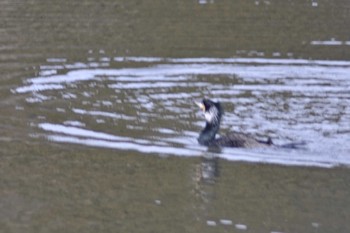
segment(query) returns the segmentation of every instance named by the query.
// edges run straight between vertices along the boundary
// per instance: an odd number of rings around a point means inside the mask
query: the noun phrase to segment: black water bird
[[[220,126],[221,120],[223,113],[223,108],[219,102],[215,102],[209,99],[203,99],[202,102],[195,102],[200,107],[204,114],[206,122],[205,128],[201,132],[199,136],[198,141],[201,145],[212,147],[240,147],[247,148],[268,147],[274,144],[270,138],[266,141],[261,141],[254,138],[243,133],[231,132],[222,137],[216,138],[216,134],[218,133]]]

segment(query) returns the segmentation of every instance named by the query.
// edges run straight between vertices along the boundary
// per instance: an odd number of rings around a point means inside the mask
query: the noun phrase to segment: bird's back
[[[259,141],[254,138],[242,133],[231,132],[223,136],[212,141],[211,144],[212,146],[225,147],[234,147],[253,148],[266,147],[271,146],[270,141],[264,142]]]

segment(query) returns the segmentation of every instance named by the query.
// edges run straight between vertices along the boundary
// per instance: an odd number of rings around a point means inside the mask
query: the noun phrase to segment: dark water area
[[[0,232],[234,232],[350,232],[350,205],[350,124],[350,4],[346,1],[227,1],[209,0],[187,1],[90,1],[70,2],[38,1],[4,1],[0,3],[0,119]],[[198,134],[204,125],[204,118],[193,102],[205,97],[220,101],[226,109],[220,132],[239,131],[264,140],[269,137],[278,145],[295,142],[306,142],[299,150],[278,149],[225,149],[211,151],[197,143]]]

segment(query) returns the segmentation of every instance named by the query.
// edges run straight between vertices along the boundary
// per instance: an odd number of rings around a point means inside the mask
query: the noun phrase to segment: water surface
[[[177,59],[150,57],[103,57],[98,62],[92,61],[85,63],[66,63],[64,59],[48,59],[47,64],[41,66],[37,77],[29,78],[20,86],[12,90],[13,94],[22,96],[26,105],[34,115],[31,125],[36,132],[31,135],[45,138],[51,141],[73,143],[83,145],[179,156],[201,156],[207,149],[197,145],[196,139],[203,124],[203,118],[193,102],[208,97],[221,102],[226,108],[222,132],[233,130],[251,134],[258,138],[271,137],[275,143],[281,145],[292,142],[305,142],[306,146],[296,151],[283,151],[279,149],[260,151],[224,149],[218,156],[229,160],[254,162],[273,163],[284,165],[331,166],[348,165],[350,148],[347,143],[350,130],[348,123],[350,118],[349,102],[350,84],[348,76],[350,69],[350,62],[317,60],[311,61],[299,59],[259,59],[239,58],[223,59],[207,58]],[[113,63],[128,63],[128,68],[112,68]],[[26,108],[22,105],[16,107],[22,112]]]
[[[36,0],[22,1],[0,2],[0,108],[0,232],[349,232],[350,206],[349,146],[350,90],[349,2],[344,0],[326,1],[216,1],[118,1],[114,0],[69,2]],[[220,101],[226,109],[220,134],[231,130],[248,133],[260,139],[271,137],[277,145],[294,142],[306,142],[300,150],[270,149],[225,149],[213,151],[198,145],[197,138],[205,120],[194,102],[205,97]]]

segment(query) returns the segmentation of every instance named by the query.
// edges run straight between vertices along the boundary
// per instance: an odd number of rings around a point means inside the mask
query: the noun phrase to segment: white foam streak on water
[[[37,92],[48,90],[57,90],[66,88],[62,85],[58,84],[42,84],[38,85],[35,85],[25,86],[17,88],[16,88],[15,92],[20,93]]]
[[[78,121],[66,121],[62,123],[65,125],[66,125],[78,127],[83,127],[87,126],[83,123]]]
[[[120,114],[107,112],[97,111],[90,111],[82,109],[73,108],[72,111],[77,114],[87,115],[96,116],[110,117],[111,118],[118,119],[133,120],[137,119],[135,118],[137,117],[127,116],[124,114]]]
[[[314,85],[310,86],[297,86],[277,85],[236,85],[235,84],[234,89],[243,90],[257,91],[272,92],[270,91],[277,92],[284,92],[288,91],[293,92],[301,92],[305,93],[305,92],[309,93],[330,92],[335,92],[337,93],[342,92],[349,93],[350,89],[350,86],[343,86],[331,87]]]
[[[155,81],[177,81],[175,82],[182,81],[187,81],[189,77],[177,75],[179,76],[173,76],[173,77],[168,75],[167,79],[165,80],[164,79],[164,75],[166,75],[166,73],[160,75],[144,76],[131,76],[133,75],[127,76],[123,76],[111,77],[107,79],[112,81],[127,82],[144,82],[149,81],[147,82]]]
[[[149,142],[148,144],[139,144],[134,141],[120,141],[115,139],[120,137],[110,135],[106,136],[111,140],[103,140],[106,134],[95,132],[85,131],[86,135],[78,133],[79,136],[85,136],[83,137],[78,137],[74,136],[77,130],[73,130],[71,135],[60,135],[58,134],[45,136],[50,140],[56,142],[77,144],[96,147],[126,150],[135,150],[144,153],[155,153],[161,155],[172,155],[190,157],[207,156],[206,148],[198,146],[186,146],[183,148],[175,148],[171,146],[153,145]],[[212,156],[221,158],[230,161],[256,163],[276,164],[290,166],[309,166],[329,168],[339,165],[339,164],[349,166],[350,163],[346,157],[338,157],[337,160],[324,157],[320,158],[318,154],[310,155],[306,158],[301,153],[293,153],[290,151],[276,151],[272,150],[258,151],[252,151],[241,149],[226,149],[221,153],[212,153]],[[56,128],[59,134],[61,130],[59,126],[55,125],[47,131],[55,131],[52,128]]]
[[[124,76],[119,80],[115,77],[116,81],[127,80],[125,76],[129,76],[131,82],[131,79],[135,80],[135,77],[152,78],[156,77],[163,78],[174,76],[195,75],[233,75],[247,80],[276,79],[287,76],[296,79],[334,79],[339,81],[348,79],[348,75],[350,72],[350,67],[337,66],[333,67],[317,66],[284,65],[268,65],[258,66],[231,64],[175,64],[171,65],[157,65],[153,67],[141,68],[113,69],[92,69],[74,70],[69,72],[65,75],[54,75],[50,77],[43,76],[26,80],[30,85],[17,88],[14,92],[21,93],[63,88],[60,84],[91,80],[93,79],[98,80],[106,76]],[[141,79],[134,83],[125,83],[111,84],[110,88],[137,88],[137,85],[149,86],[149,83],[141,84],[145,81]],[[171,87],[175,84],[180,85],[186,85],[186,82],[182,83],[163,82],[157,84],[166,87]],[[202,86],[208,84],[202,83],[196,84]]]
[[[350,66],[350,61],[337,61],[317,60],[295,59],[277,59],[255,58],[197,58],[167,58],[145,57],[115,57],[114,60],[121,62],[127,61],[138,62],[148,62],[150,63],[155,62],[178,63],[219,63],[217,64],[224,63],[235,63],[258,64],[266,64],[270,65],[275,64],[302,65],[312,65],[335,66]]]
[[[194,146],[187,141],[188,145],[183,148],[175,148],[171,146],[157,145],[151,143],[153,142],[137,139],[131,139],[94,131],[81,129],[80,128],[47,123],[43,123],[38,126],[46,131],[57,133],[57,134],[45,136],[51,141],[77,144],[89,146],[127,150],[134,150],[145,153],[155,153],[163,155],[172,155],[189,157],[196,156],[203,156],[207,153],[205,147],[198,146]],[[350,161],[345,157],[341,157],[337,156],[336,160],[325,157],[320,158],[318,154],[310,155],[306,158],[301,154],[299,152],[275,150],[256,151],[241,149],[224,149],[223,153],[214,153],[213,156],[219,157],[231,161],[241,161],[253,163],[259,163],[280,164],[290,166],[312,166],[329,168],[339,164],[346,165],[350,165]]]
[[[127,150],[133,150],[138,151],[144,153],[156,153],[160,155],[167,155],[188,156],[198,156],[200,153],[197,151],[178,148],[175,151],[173,147],[158,146],[156,145],[141,145],[131,142],[108,141],[97,139],[85,138],[81,138],[59,135],[50,135],[46,137],[50,140],[55,142],[70,143],[83,145],[97,147],[116,149]]]
[[[96,132],[89,130],[79,128],[70,126],[66,126],[57,124],[46,123],[42,123],[38,125],[38,127],[46,131],[48,131],[66,134],[75,136],[88,137],[101,139],[112,140],[125,140],[125,138],[120,137],[104,133]]]
[[[50,132],[54,132],[68,135],[73,136],[91,138],[98,139],[102,139],[112,141],[117,141],[124,142],[133,141],[142,144],[152,144],[152,142],[146,141],[148,140],[138,139],[133,139],[133,138],[117,136],[105,133],[100,132],[96,132],[92,130],[89,130],[71,126],[67,126],[58,124],[44,123],[42,123],[38,125],[38,127],[46,131]]]
[[[60,63],[65,62],[68,60],[65,58],[47,58],[47,60],[46,58],[47,62],[52,63]]]
[[[346,157],[339,158],[333,159],[325,157],[320,158],[319,154],[313,154],[309,153],[307,157],[303,156],[303,153],[298,152],[286,151],[274,151],[270,150],[266,151],[256,151],[238,150],[238,152],[231,151],[234,149],[227,149],[219,156],[230,161],[241,161],[253,163],[258,163],[277,164],[291,166],[311,166],[318,167],[329,168],[340,165],[349,166],[350,163]]]
[[[151,153],[172,154],[184,156],[194,156],[199,154],[193,150],[189,150],[178,148],[175,151],[173,147],[160,146],[156,145],[156,144],[146,140],[118,136],[84,129],[71,126],[67,126],[56,124],[46,123],[42,123],[38,125],[38,127],[48,132],[52,132],[62,134],[51,135],[47,136],[49,140],[60,142],[67,142],[86,145],[93,146],[110,148],[127,149],[137,150],[138,151],[147,153]]]
[[[143,82],[127,83],[123,83],[113,84],[109,85],[109,88],[118,89],[139,89],[148,88],[146,89],[154,88],[155,85],[158,88],[162,88],[181,87],[204,87],[210,85],[207,83],[188,83],[170,82],[166,82],[162,81],[164,82]]]
[[[337,46],[346,45],[350,45],[350,41],[345,41],[333,40],[330,40],[326,41],[311,41],[310,44],[312,45],[316,45],[321,46],[319,45],[326,46]]]

